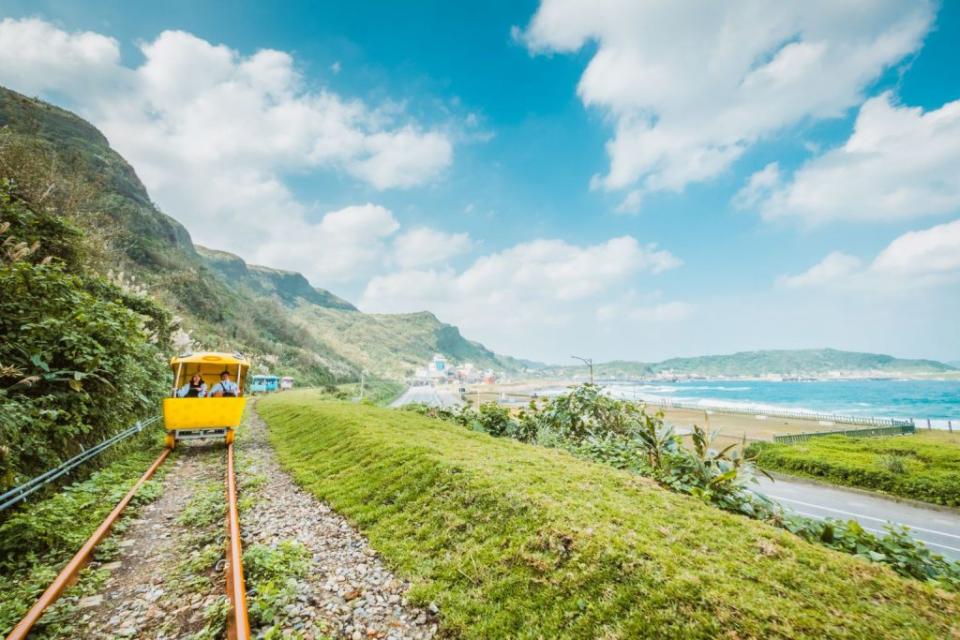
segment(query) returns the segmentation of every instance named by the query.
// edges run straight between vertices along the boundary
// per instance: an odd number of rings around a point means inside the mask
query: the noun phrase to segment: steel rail
[[[237,505],[237,495],[234,466],[233,442],[227,445],[227,466],[226,483],[228,503],[227,518],[228,543],[226,571],[226,582],[227,594],[231,603],[231,611],[227,621],[227,635],[230,640],[249,640],[251,634],[249,625],[246,598],[246,592],[242,562],[242,546]]]
[[[159,416],[154,416],[143,421],[139,421],[131,427],[74,456],[59,466],[44,473],[0,495],[0,512],[22,501],[41,488],[65,475],[81,464],[92,458],[118,442],[141,431],[159,420]]]
[[[7,636],[7,640],[22,640],[27,637],[32,628],[44,613],[76,579],[79,572],[87,563],[94,549],[108,533],[122,512],[145,482],[151,478],[170,453],[170,449],[166,448],[121,500],[52,582],[21,621],[16,625],[11,633]]]

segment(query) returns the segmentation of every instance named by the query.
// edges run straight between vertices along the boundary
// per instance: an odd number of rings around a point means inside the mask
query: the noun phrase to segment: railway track
[[[164,450],[108,515],[68,563],[64,567],[23,618],[8,635],[6,640],[21,640],[29,637],[31,631],[47,609],[56,602],[63,592],[77,580],[80,571],[89,561],[94,550],[106,537],[124,510],[143,485],[149,480],[168,457],[171,449]],[[247,610],[245,585],[242,562],[242,555],[233,447],[231,442],[227,447],[227,459],[225,481],[227,504],[226,526],[227,530],[226,567],[226,591],[231,605],[227,623],[227,635],[230,640],[247,640],[251,637]]]

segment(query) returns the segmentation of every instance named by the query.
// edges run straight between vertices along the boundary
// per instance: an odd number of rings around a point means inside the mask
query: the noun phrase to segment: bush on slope
[[[414,597],[438,602],[447,632],[470,638],[515,637],[547,638],[726,637],[895,637],[940,638],[959,633],[957,596],[896,576],[889,569],[813,546],[787,533],[712,508],[695,499],[669,493],[648,480],[560,452],[488,436],[408,413],[320,400],[305,391],[266,398],[259,404],[282,462],[306,488],[354,521],[401,574],[415,581]]]

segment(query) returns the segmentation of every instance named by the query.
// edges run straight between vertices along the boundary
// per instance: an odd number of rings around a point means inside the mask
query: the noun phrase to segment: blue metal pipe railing
[[[78,454],[61,465],[7,491],[0,496],[0,512],[24,500],[29,496],[44,486],[62,477],[81,464],[91,459],[115,444],[127,438],[140,432],[147,427],[160,420],[160,416],[154,416],[143,421],[139,421],[131,427]]]

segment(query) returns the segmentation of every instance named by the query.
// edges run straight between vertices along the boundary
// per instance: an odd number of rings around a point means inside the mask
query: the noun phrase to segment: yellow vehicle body
[[[166,444],[172,448],[178,440],[222,437],[228,443],[233,441],[234,429],[239,426],[246,403],[244,396],[245,378],[251,364],[242,355],[216,352],[203,352],[173,357],[170,362],[174,377],[173,396],[163,400],[164,425],[167,431]],[[209,392],[220,379],[220,374],[226,371],[239,387],[239,397],[177,397],[177,390],[190,380],[193,375],[199,373]]]
[[[226,398],[165,398],[163,402],[164,423],[167,430],[173,430],[219,428],[233,428],[238,426],[241,420],[246,401],[244,397],[230,397]]]

